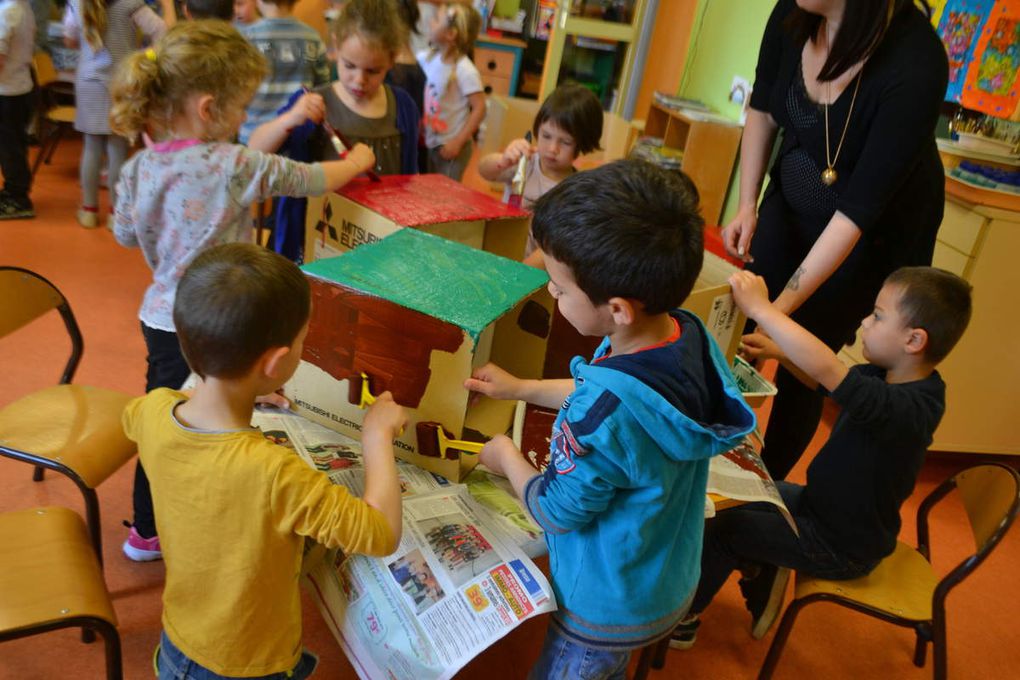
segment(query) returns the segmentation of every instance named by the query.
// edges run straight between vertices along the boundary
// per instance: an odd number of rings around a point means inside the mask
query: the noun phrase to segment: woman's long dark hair
[[[834,43],[830,47],[829,55],[818,76],[818,80],[823,82],[835,80],[855,64],[870,55],[879,45],[894,17],[914,5],[915,0],[847,0],[843,19]],[[797,45],[802,45],[809,39],[815,41],[823,17],[796,7],[785,19],[785,25]],[[917,0],[926,16],[931,17],[931,10],[926,0]]]

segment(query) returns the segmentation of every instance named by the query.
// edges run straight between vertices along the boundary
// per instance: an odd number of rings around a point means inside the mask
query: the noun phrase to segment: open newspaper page
[[[374,558],[311,547],[306,553],[304,582],[360,678],[426,680],[450,678],[475,656],[529,618],[557,608],[549,582],[529,558],[528,552],[544,550],[539,530],[530,521],[519,504],[500,487],[500,481],[480,472],[472,475],[466,484],[454,484],[401,461],[398,465],[403,494],[403,534],[400,546],[387,558]],[[291,448],[311,465],[326,472],[333,481],[360,495],[364,488],[360,443],[296,416],[278,412],[259,412],[252,421],[268,437]]]
[[[747,502],[765,502],[773,504],[787,521],[794,533],[798,533],[796,525],[780,495],[758,452],[749,440],[745,439],[743,443],[734,449],[711,459],[707,487],[707,492],[724,498]]]

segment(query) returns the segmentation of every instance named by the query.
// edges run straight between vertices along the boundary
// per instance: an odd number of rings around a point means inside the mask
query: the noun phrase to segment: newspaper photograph
[[[395,553],[383,559],[307,547],[303,581],[360,678],[388,678],[414,680],[443,680],[452,676],[478,654],[527,619],[557,608],[550,584],[530,558],[546,553],[541,531],[531,521],[504,479],[477,469],[463,484],[455,484],[402,461],[397,461],[403,497],[403,537]],[[360,443],[286,411],[259,409],[252,420],[267,438],[294,450],[304,460],[359,496],[363,491],[363,468]]]
[[[750,440],[746,439],[741,445],[723,454],[713,457],[710,462],[707,492],[724,498],[747,502],[767,502],[773,504],[783,516],[795,534],[799,534],[795,523],[780,495],[758,452]]]
[[[306,573],[305,580],[320,610],[361,679],[392,678],[399,680],[443,680],[453,677],[460,668],[526,619],[556,609],[550,584],[525,554],[491,519],[492,514],[477,502],[463,485],[453,485],[451,489],[405,499],[402,542],[394,554],[384,559],[334,554]]]

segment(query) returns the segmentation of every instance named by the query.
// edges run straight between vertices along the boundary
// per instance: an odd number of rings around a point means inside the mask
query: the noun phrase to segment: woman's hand
[[[750,255],[750,243],[757,226],[757,208],[751,204],[746,204],[741,207],[735,217],[722,231],[722,238],[725,249],[732,256],[739,258],[745,262],[750,262],[754,260]]]

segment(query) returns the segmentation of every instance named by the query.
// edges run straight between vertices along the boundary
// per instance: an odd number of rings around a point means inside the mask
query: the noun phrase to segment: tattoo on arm
[[[803,266],[799,266],[793,274],[786,285],[786,289],[794,291],[798,290],[800,286],[800,277],[807,272]]]

